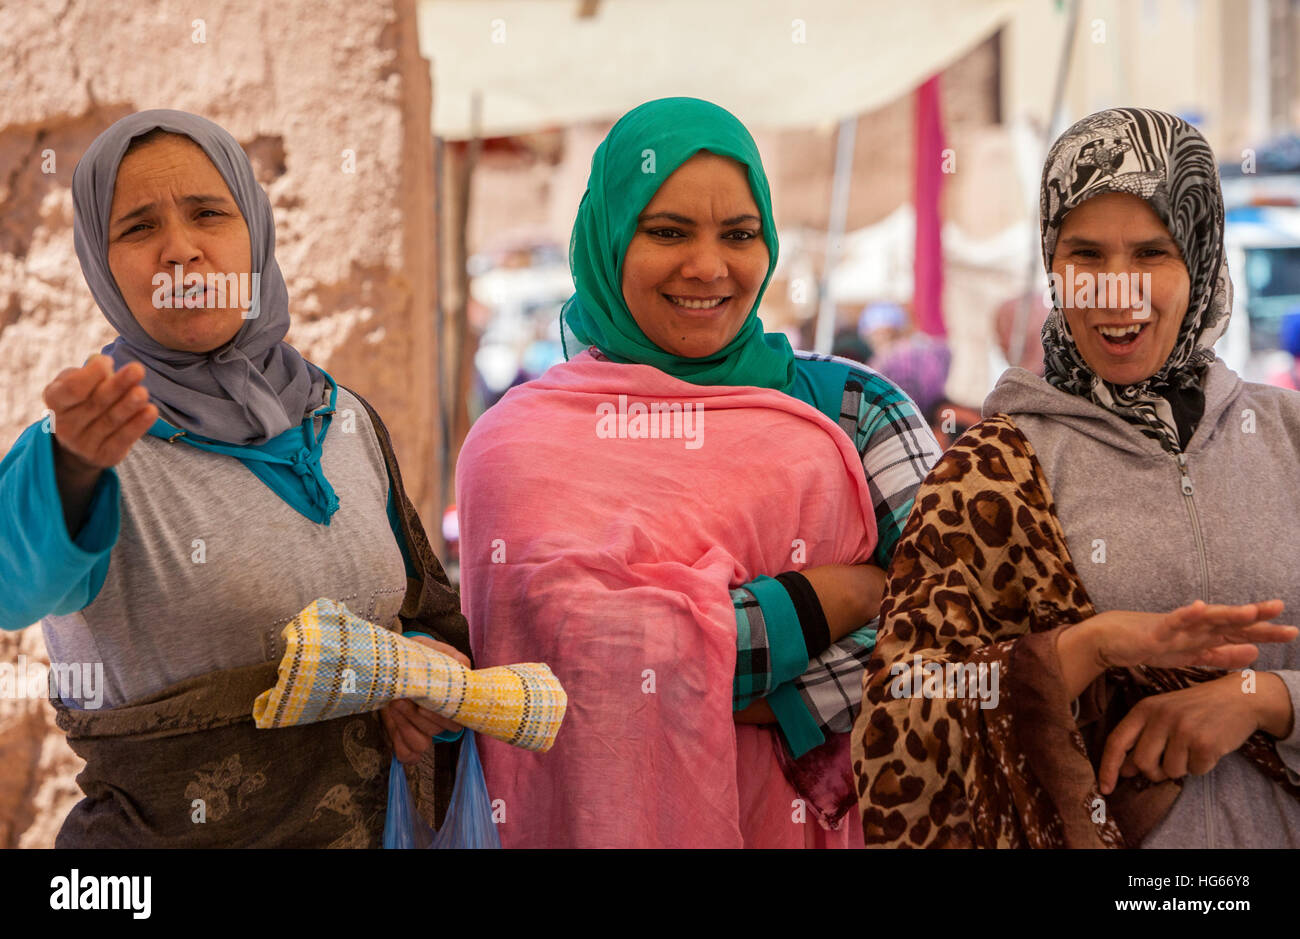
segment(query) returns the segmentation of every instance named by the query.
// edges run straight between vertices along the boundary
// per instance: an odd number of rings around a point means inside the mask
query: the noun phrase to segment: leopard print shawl
[[[945,454],[923,485],[896,551],[881,612],[882,628],[864,680],[864,704],[853,732],[852,757],[867,845],[927,847],[1135,847],[1168,811],[1182,787],[1176,779],[1154,784],[1142,777],[1122,778],[1110,796],[1102,797],[1095,773],[1107,734],[1139,699],[1221,676],[1223,671],[1202,668],[1110,669],[1073,702],[1068,700],[1054,646],[1059,630],[1096,614],[1074,566],[1043,471],[1028,441],[1010,419],[1000,414],[976,425]],[[1298,799],[1300,789],[1290,784],[1271,737],[1257,731],[1238,751]],[[974,682],[982,667],[984,699],[959,682]],[[928,689],[919,675],[938,675]]]

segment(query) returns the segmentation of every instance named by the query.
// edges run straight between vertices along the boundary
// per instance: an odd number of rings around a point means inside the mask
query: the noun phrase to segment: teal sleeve
[[[815,747],[825,742],[825,735],[807,707],[797,686],[793,683],[787,682],[768,695],[766,700],[771,708],[793,757],[798,758]]]
[[[809,657],[796,610],[787,590],[779,581],[767,576],[760,576],[744,586],[753,594],[761,609],[766,627],[771,665],[771,685],[778,685],[801,675],[808,667]]]
[[[79,611],[90,604],[102,588],[120,529],[120,481],[114,469],[105,470],[97,483],[82,528],[73,539],[67,529],[55,474],[53,435],[45,430],[41,421],[27,428],[0,462],[0,585],[0,628],[13,631],[34,623],[47,615],[62,615]]]
[[[464,728],[453,732],[449,731],[435,736],[432,739],[437,742],[453,742],[461,738],[464,732]],[[424,636],[435,641],[440,641],[435,637],[423,632],[414,630],[407,630],[402,634],[406,637],[415,636]]]
[[[740,711],[756,698],[765,696],[790,749],[796,757],[825,741],[824,735],[793,680],[804,674],[810,665],[806,645],[795,607],[785,586],[773,578],[761,576],[743,586],[757,603],[758,610],[736,598],[738,633],[738,656],[733,688],[733,708]],[[732,596],[743,598],[743,591],[736,591]],[[758,663],[767,663],[767,668],[758,667]]]

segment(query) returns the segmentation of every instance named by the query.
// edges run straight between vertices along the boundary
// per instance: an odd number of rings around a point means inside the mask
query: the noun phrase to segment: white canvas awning
[[[450,140],[471,136],[471,102],[475,92],[481,97],[480,136],[504,136],[592,120],[612,120],[644,100],[673,95],[702,96],[729,109],[748,125],[767,128],[819,126],[879,107],[907,92],[982,41],[1010,17],[1021,0],[752,0],[419,0],[420,51],[433,63],[433,131]]]

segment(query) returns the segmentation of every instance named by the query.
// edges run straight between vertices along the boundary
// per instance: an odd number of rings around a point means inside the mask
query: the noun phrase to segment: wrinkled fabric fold
[[[806,404],[770,389],[691,385],[648,366],[599,361],[587,352],[510,392],[475,424],[458,460],[457,488],[462,544],[462,597],[479,666],[529,659],[548,663],[569,694],[566,725],[549,754],[528,754],[485,739],[481,753],[490,791],[510,808],[500,831],[505,847],[771,847],[851,840],[848,821],[835,832],[822,832],[806,799],[782,773],[776,725],[736,725],[731,711],[737,628],[729,589],[757,577],[824,564],[865,562],[876,542],[874,511],[860,459],[842,429]],[[641,436],[615,414],[650,413],[651,404],[661,409],[698,407],[698,447],[683,435]],[[826,771],[851,777],[846,754]]]

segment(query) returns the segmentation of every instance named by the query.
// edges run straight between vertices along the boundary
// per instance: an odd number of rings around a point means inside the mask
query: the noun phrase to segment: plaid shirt
[[[796,641],[802,650],[802,631],[785,588],[765,576],[731,591],[737,622],[737,662],[734,686],[734,709],[739,711],[759,697],[767,698],[796,757],[824,741],[829,734],[848,732],[860,707],[865,666],[875,643],[877,619],[844,637],[807,663],[802,673],[789,674],[790,655],[774,654],[774,647]],[[942,453],[936,440],[912,401],[890,381],[866,366],[854,363],[845,384],[839,422],[853,440],[862,460],[876,516],[878,543],[871,560],[887,570],[918,488]],[[833,357],[798,352],[801,368],[817,368],[816,362],[831,362]]]

